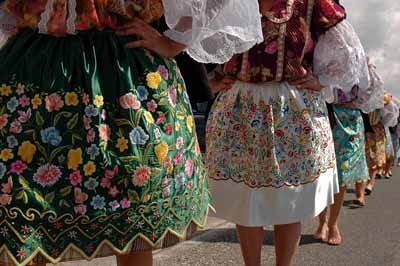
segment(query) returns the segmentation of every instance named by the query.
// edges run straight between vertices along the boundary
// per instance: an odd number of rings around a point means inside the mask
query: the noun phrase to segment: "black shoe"
[[[372,192],[372,189],[366,188],[365,189],[365,195],[369,196]]]

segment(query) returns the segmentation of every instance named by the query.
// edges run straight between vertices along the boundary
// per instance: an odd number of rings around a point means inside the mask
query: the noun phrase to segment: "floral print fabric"
[[[107,27],[114,28],[118,26],[123,20],[137,16],[147,22],[157,21],[163,14],[162,0],[28,0],[6,0],[5,6],[9,13],[16,17],[18,28],[29,28],[36,29],[42,18],[42,13],[48,12],[48,20],[46,24],[47,31],[52,34],[59,35],[66,34],[69,21],[72,19],[75,29],[79,31],[94,29],[102,30]],[[75,6],[70,2],[76,2],[76,7],[71,15],[71,6]]]
[[[6,252],[18,265],[24,265],[32,260],[38,251],[52,262],[57,262],[72,250],[78,251],[82,258],[101,256],[102,247],[107,246],[114,253],[120,254],[131,250],[134,240],[142,240],[150,246],[163,246],[163,239],[168,235],[173,238],[183,238],[188,227],[193,223],[197,225],[204,224],[208,208],[208,191],[189,101],[182,78],[174,61],[166,60],[150,54],[141,49],[128,50],[123,47],[128,40],[112,34],[93,32],[66,39],[37,34],[31,31],[22,31],[0,53],[0,60],[5,64],[0,67],[0,244],[0,253]],[[42,55],[41,47],[47,47],[48,58]],[[74,54],[84,55],[70,61]],[[81,68],[82,63],[87,63],[86,68]],[[31,49],[26,50],[28,40]],[[18,60],[22,55],[26,60]]]
[[[207,129],[207,165],[210,178],[217,180],[232,180],[252,188],[269,187],[297,186],[312,182],[328,169],[335,168],[335,159],[331,131],[328,119],[326,106],[320,94],[309,91],[300,91],[284,83],[254,84],[237,82],[234,88],[221,94],[214,104],[210,114]]]
[[[276,0],[269,15],[262,17],[262,23],[264,38],[264,42],[256,45],[246,53],[234,56],[225,66],[225,72],[229,75],[237,77],[237,79],[248,82],[284,81],[299,78],[305,75],[312,67],[314,47],[319,35],[334,26],[345,18],[345,9],[333,0]],[[282,73],[280,73],[280,64],[283,64],[282,69]],[[308,10],[308,5],[312,5],[312,9]],[[308,24],[308,15],[311,18]]]
[[[369,178],[365,152],[365,146],[364,125],[361,113],[359,110],[346,108],[339,105],[332,105],[334,122],[333,133],[337,163],[338,173],[339,185],[344,186],[349,186],[353,185],[357,182],[363,182],[368,180]]]

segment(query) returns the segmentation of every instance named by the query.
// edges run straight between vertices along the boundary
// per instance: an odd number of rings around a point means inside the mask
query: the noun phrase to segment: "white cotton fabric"
[[[387,104],[386,104],[382,110],[382,123],[387,127],[394,127],[398,124],[399,112],[399,106],[393,101],[392,101]]]
[[[178,42],[188,46],[187,53],[194,59],[200,62],[207,63],[217,63],[221,64],[227,61],[235,54],[241,53],[249,49],[256,44],[263,41],[263,37],[259,9],[258,0],[163,0],[165,18],[170,29],[163,33],[168,37]]]
[[[369,113],[375,110],[384,108],[384,96],[385,92],[384,83],[382,79],[378,73],[377,74],[376,68],[373,64],[369,64],[368,67],[370,78],[370,82],[369,86],[367,90],[363,90],[358,92],[357,98],[354,102],[354,105],[364,113]]]
[[[238,184],[231,180],[227,180],[222,182],[211,179],[209,182],[213,200],[212,204],[215,208],[217,217],[224,219],[236,224],[253,227],[295,223],[311,218],[315,217],[334,202],[334,195],[339,192],[339,186],[335,167],[321,174],[319,178],[311,183],[295,187],[285,187],[279,188],[270,187],[255,189],[242,184]]]
[[[350,92],[356,84],[361,91],[366,90],[369,86],[369,77],[367,59],[364,49],[358,36],[351,24],[348,21],[344,20],[321,36],[319,38],[314,51],[313,73],[319,78],[321,84],[326,87],[326,95],[336,95],[332,92],[327,91],[339,89],[346,93]]]
[[[0,5],[0,49],[7,41],[7,40],[17,32],[16,22],[15,19],[4,12],[3,6]]]

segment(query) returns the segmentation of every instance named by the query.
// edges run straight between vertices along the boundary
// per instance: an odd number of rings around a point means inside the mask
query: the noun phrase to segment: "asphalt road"
[[[347,193],[345,204],[341,216],[341,224],[343,243],[340,247],[333,247],[313,241],[312,235],[316,225],[316,220],[306,221],[303,226],[301,244],[294,266],[400,266],[400,168],[394,170],[394,177],[390,180],[379,180],[376,189],[368,199],[367,206],[363,208],[357,208],[350,203],[354,196],[351,190]],[[155,252],[154,257],[155,261],[154,266],[201,266],[205,265],[216,266],[239,266],[243,265],[239,246],[233,225],[224,221],[212,218],[208,229],[191,241],[187,241],[171,248]],[[274,255],[273,242],[270,231],[266,230],[266,241],[263,247],[263,265],[274,265]],[[65,266],[115,266],[115,259],[111,257],[90,262],[74,262],[61,264]],[[133,264],[131,266],[141,266]]]

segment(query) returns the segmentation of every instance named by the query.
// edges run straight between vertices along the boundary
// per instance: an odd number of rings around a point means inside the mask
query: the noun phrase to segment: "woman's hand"
[[[320,91],[324,88],[323,87],[320,83],[318,78],[314,76],[311,72],[308,72],[308,73],[305,77],[292,81],[289,82],[289,84],[295,86],[299,89],[311,90],[316,91]]]
[[[116,33],[121,36],[134,36],[140,39],[136,41],[130,42],[125,47],[132,48],[142,47],[158,54],[163,57],[170,58],[174,57],[183,51],[186,47],[185,45],[176,42],[163,35],[153,27],[146,23],[142,20],[138,18],[135,18],[118,28]]]
[[[209,82],[212,92],[214,95],[220,92],[228,90],[232,88],[236,80],[232,77],[228,76],[225,76],[221,79],[210,79]]]

